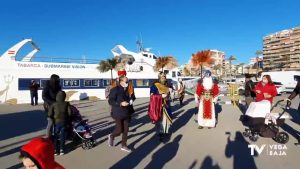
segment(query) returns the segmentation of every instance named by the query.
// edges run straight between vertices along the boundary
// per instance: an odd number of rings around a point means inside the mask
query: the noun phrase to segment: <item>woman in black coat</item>
[[[131,99],[129,95],[128,88],[128,81],[127,77],[123,76],[121,76],[119,80],[119,85],[111,89],[108,102],[112,107],[112,116],[116,123],[115,129],[114,129],[113,133],[108,136],[108,142],[109,146],[114,146],[114,138],[122,133],[122,137],[121,150],[127,152],[131,152],[131,151],[127,146],[127,138],[129,127],[130,111],[130,106]]]

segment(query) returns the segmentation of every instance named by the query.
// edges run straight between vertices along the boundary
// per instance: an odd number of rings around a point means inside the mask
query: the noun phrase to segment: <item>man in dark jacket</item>
[[[59,91],[56,96],[56,102],[52,104],[49,108],[48,117],[52,119],[55,125],[55,142],[54,140],[55,148],[55,154],[58,154],[58,151],[60,151],[60,155],[62,155],[64,154],[65,136],[66,138],[65,130],[66,132],[66,127],[70,118],[71,114],[71,108],[69,102],[65,102],[66,94],[64,91]],[[57,143],[59,142],[60,144]]]
[[[111,89],[108,102],[112,107],[112,118],[115,120],[116,124],[115,128],[113,132],[113,133],[108,136],[108,142],[109,146],[114,146],[114,138],[122,133],[122,137],[121,150],[127,152],[131,152],[131,151],[127,146],[127,137],[129,128],[130,110],[130,101],[131,99],[129,95],[128,88],[128,81],[127,77],[123,76],[122,75],[119,79],[119,84],[115,87]]]
[[[42,93],[42,97],[44,101],[44,107],[46,114],[48,114],[48,110],[51,105],[56,101],[56,96],[59,91],[61,91],[60,80],[59,76],[55,74],[52,74],[50,78],[51,79],[47,81],[43,89]],[[50,137],[51,135],[51,128],[53,123],[52,120],[53,119],[47,118],[48,122],[46,130],[46,137]]]
[[[254,82],[251,80],[251,76],[249,74],[245,74],[245,94],[244,92],[247,109],[249,107],[250,103],[254,101],[255,99],[255,95],[256,95],[254,90],[255,88]]]
[[[30,93],[31,97],[31,104],[32,106],[37,105],[38,105],[38,94],[39,84],[38,84],[33,80],[32,80],[29,86]]]

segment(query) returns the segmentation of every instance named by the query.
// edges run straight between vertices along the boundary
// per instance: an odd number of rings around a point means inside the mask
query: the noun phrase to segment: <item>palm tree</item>
[[[198,68],[200,67],[200,71],[201,75],[202,78],[203,70],[203,66],[211,66],[214,62],[214,60],[212,59],[210,50],[205,50],[201,51],[196,52],[198,53],[192,54],[192,58],[191,60],[192,64]]]
[[[230,72],[230,77],[232,74],[232,67],[231,67],[233,59],[234,60],[236,60],[236,57],[232,55],[228,58],[229,62]]]
[[[113,79],[113,75],[112,71],[116,66],[118,63],[116,58],[112,58],[112,59],[103,60],[99,62],[99,64],[97,68],[100,72],[106,72],[110,70],[111,72],[111,79]]]
[[[154,71],[156,71],[156,72],[160,70],[163,72],[164,70],[164,68],[171,69],[172,69],[178,66],[177,61],[173,56],[164,56],[162,57],[158,57],[156,60],[156,62],[154,66]]]
[[[184,76],[190,76],[191,74],[190,70],[186,67],[188,66],[186,66],[182,69],[184,70],[182,71]]]
[[[216,73],[217,75],[217,71],[221,69],[222,67],[222,65],[220,64],[216,65],[215,66],[214,64],[213,69]]]
[[[244,67],[245,63],[241,63],[239,64],[242,68],[242,76],[244,73]]]
[[[261,50],[258,50],[255,52],[256,56],[257,57],[261,56],[263,53]]]
[[[255,52],[257,63],[256,70],[256,74],[258,74],[259,70],[260,66],[259,68],[259,56],[260,56],[264,53],[260,50],[258,50]]]
[[[248,64],[245,68],[248,70],[247,73],[250,74],[250,66]]]

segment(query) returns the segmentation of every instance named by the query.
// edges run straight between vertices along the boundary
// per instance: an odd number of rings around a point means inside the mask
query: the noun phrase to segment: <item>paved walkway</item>
[[[232,105],[222,104],[216,107],[218,114],[218,123],[216,129],[208,129],[198,130],[194,120],[194,111],[195,113],[193,98],[188,97],[183,107],[179,106],[177,101],[173,107],[175,118],[172,128],[173,133],[169,141],[161,144],[154,132],[153,127],[146,113],[148,106],[149,98],[138,99],[135,103],[135,108],[136,112],[131,124],[128,143],[129,147],[134,148],[134,151],[130,154],[120,151],[120,137],[116,139],[117,147],[107,147],[107,136],[113,129],[113,122],[109,114],[109,109],[107,101],[90,102],[88,101],[74,102],[78,107],[85,118],[89,119],[90,124],[95,132],[94,136],[97,140],[97,144],[92,150],[84,150],[80,147],[76,148],[72,147],[69,142],[67,145],[69,151],[66,155],[56,157],[56,160],[68,169],[104,169],[109,168],[122,169],[141,168],[158,169],[162,168],[171,169],[237,169],[256,169],[254,168],[273,169],[278,168],[293,169],[298,168],[300,151],[300,146],[295,146],[297,131],[300,131],[300,118],[295,109],[299,103],[298,99],[293,101],[293,108],[289,112],[293,118],[286,123],[282,128],[290,134],[290,140],[285,147],[281,147],[271,139],[265,138],[260,138],[255,144],[259,147],[266,143],[266,147],[261,155],[251,156],[248,144],[252,144],[249,139],[242,136],[244,128],[239,119],[242,112],[237,108],[234,109]],[[34,137],[43,135],[46,124],[45,115],[42,110],[42,106],[33,107],[29,105],[0,105],[0,168],[21,168],[22,166],[18,158],[18,152],[21,146]],[[276,153],[286,153],[286,156],[272,156],[268,155],[271,145],[273,149],[276,144],[277,148]],[[222,97],[220,102],[224,103],[229,97]],[[277,150],[281,148],[288,148],[283,150]]]

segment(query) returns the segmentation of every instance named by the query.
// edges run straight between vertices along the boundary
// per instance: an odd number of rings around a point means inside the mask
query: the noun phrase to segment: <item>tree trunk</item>
[[[111,68],[111,80],[113,80],[113,73]]]
[[[203,73],[203,66],[201,64],[200,69],[201,78],[204,78],[202,77]]]
[[[231,60],[229,60],[229,65],[230,73],[229,71],[231,77],[232,75],[231,62]]]
[[[244,69],[242,65],[242,76],[244,73]]]

